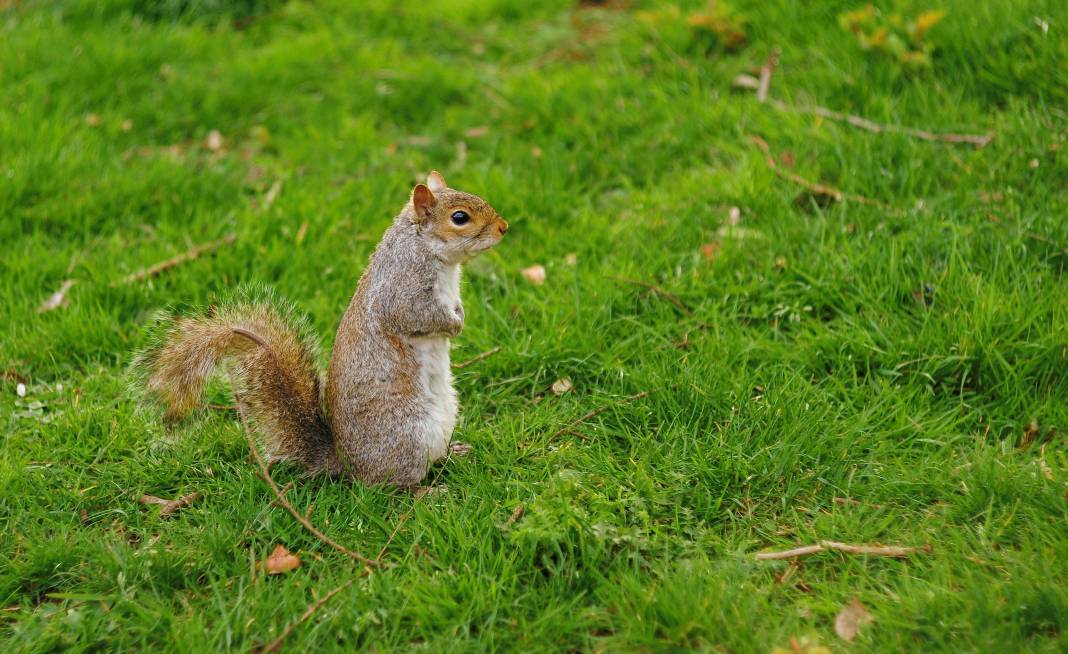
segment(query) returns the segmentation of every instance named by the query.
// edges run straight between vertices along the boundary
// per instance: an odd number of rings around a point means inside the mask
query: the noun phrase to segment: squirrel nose
[[[507,232],[508,228],[508,224],[504,219],[500,219],[498,223],[498,227],[499,233],[503,236]]]

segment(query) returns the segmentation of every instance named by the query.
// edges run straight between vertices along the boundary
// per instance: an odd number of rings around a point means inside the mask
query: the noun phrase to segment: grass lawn
[[[386,567],[347,586],[283,641],[287,651],[467,651],[956,652],[1066,652],[1068,643],[1068,3],[1055,0],[880,2],[871,30],[942,8],[947,15],[916,44],[864,47],[838,20],[864,0],[798,3],[786,0],[593,7],[525,0],[376,2],[0,1],[0,424],[0,637],[6,652],[247,650],[271,641],[313,601],[361,572],[282,511],[253,467],[235,414],[207,408],[174,432],[139,410],[124,371],[151,315],[162,307],[209,303],[244,281],[270,284],[306,311],[326,349],[373,246],[418,179],[436,167],[453,186],[485,196],[512,225],[501,246],[465,269],[466,330],[452,343],[455,362],[499,346],[499,352],[456,372],[463,413],[457,434],[474,452],[430,473],[447,491],[422,498],[274,469],[294,504],[334,540],[373,556],[389,539]],[[827,552],[792,561],[754,561],[753,553],[826,541],[931,546],[905,559]],[[986,148],[868,130],[778,105],[829,109],[933,132],[995,134]],[[124,276],[232,234],[237,240],[140,282],[122,283]],[[782,51],[766,103],[731,81],[760,67],[776,47]],[[874,617],[851,643],[835,635],[835,615],[855,597]],[[303,560],[299,569],[268,578],[256,566],[280,543]],[[171,499],[196,491],[204,498],[168,518],[137,500],[145,493]],[[70,278],[65,305],[38,314],[38,306]],[[843,202],[795,183],[791,175],[840,189]],[[520,271],[538,263],[547,269],[544,285],[530,284]],[[574,390],[557,396],[550,386],[566,377]],[[207,399],[228,402],[221,382]],[[767,142],[774,170],[752,136]]]

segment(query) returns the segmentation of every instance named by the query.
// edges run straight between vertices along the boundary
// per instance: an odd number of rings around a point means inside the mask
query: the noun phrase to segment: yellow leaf
[[[924,34],[932,27],[941,22],[946,15],[945,10],[929,10],[921,13],[915,20],[915,37],[917,40],[922,39]]]

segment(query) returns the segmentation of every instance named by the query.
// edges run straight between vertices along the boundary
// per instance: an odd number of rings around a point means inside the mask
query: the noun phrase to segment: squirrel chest
[[[418,386],[423,396],[423,406],[427,407],[425,428],[428,439],[427,445],[431,460],[437,460],[445,455],[455,426],[458,407],[456,394],[453,388],[450,358],[450,340],[443,335],[415,336],[409,338],[416,361]],[[434,293],[437,300],[450,309],[460,310],[460,265],[444,266],[438,273],[434,285]]]

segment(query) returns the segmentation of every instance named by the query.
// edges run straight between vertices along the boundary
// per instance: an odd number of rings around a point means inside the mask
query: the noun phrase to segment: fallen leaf
[[[265,194],[262,203],[262,210],[266,210],[270,208],[278,196],[282,188],[282,180],[278,178],[271,186]]]
[[[222,149],[223,145],[223,138],[219,130],[213,129],[208,134],[204,142],[204,146],[209,150],[216,152]]]
[[[851,641],[856,637],[861,626],[874,622],[874,618],[865,606],[854,597],[836,616],[834,628],[837,635],[844,640]]]
[[[478,138],[486,136],[490,133],[490,128],[486,126],[479,126],[470,128],[465,131],[465,136],[469,138]]]
[[[552,385],[551,390],[555,395],[559,396],[569,392],[573,389],[573,384],[569,378],[562,378],[555,381]]]
[[[546,280],[546,271],[543,265],[535,265],[525,268],[521,272],[522,276],[529,282],[534,285],[539,286],[544,284]]]
[[[942,21],[946,14],[945,10],[928,10],[919,14],[915,20],[915,38],[922,39],[925,33],[932,27]]]
[[[300,559],[296,556],[290,553],[284,545],[279,544],[268,557],[264,563],[264,567],[269,574],[281,574],[295,569],[299,567],[301,563]]]
[[[741,74],[732,79],[732,87],[736,88],[749,89],[754,90],[760,87],[759,79],[751,75],[745,74]]]
[[[1039,435],[1039,428],[1038,424],[1035,420],[1031,420],[1026,429],[1018,446],[1018,449],[1023,450],[1032,444],[1037,436]]]
[[[701,245],[700,251],[705,260],[712,261],[716,259],[721,249],[721,244],[718,242],[709,242]]]
[[[67,291],[76,283],[76,280],[67,279],[62,283],[60,289],[55,292],[45,299],[37,309],[37,313],[42,313],[53,310],[62,306],[66,306],[69,302],[66,296]]]

